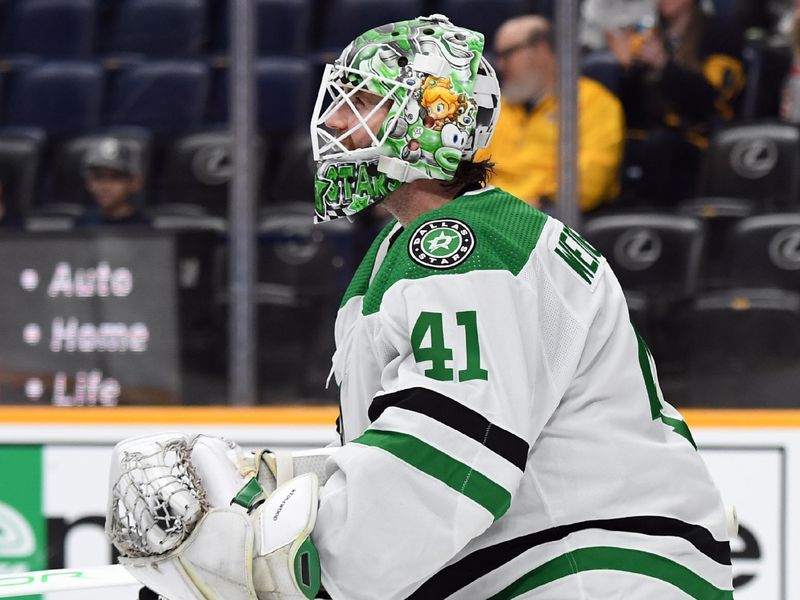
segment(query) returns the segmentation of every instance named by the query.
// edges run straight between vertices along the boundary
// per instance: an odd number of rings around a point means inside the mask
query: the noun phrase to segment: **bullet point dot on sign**
[[[27,291],[33,291],[38,287],[39,279],[37,271],[33,269],[26,269],[21,272],[20,277],[20,284],[23,289]]]
[[[44,390],[44,387],[41,379],[37,378],[32,378],[27,380],[25,386],[25,394],[29,399],[34,400],[41,398]]]
[[[41,339],[41,330],[40,326],[34,323],[30,323],[25,326],[23,330],[23,338],[25,342],[29,345],[35,345],[39,343]]]

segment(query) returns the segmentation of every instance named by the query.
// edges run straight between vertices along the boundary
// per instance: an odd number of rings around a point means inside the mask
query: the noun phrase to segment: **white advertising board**
[[[736,600],[787,600],[800,597],[800,570],[788,569],[789,565],[800,564],[800,513],[796,507],[800,505],[800,473],[792,473],[788,467],[792,460],[800,460],[800,429],[750,429],[694,428],[694,437],[726,503],[736,507],[741,525],[740,534],[732,543]],[[112,442],[101,442],[98,435],[93,443],[74,441],[51,444],[41,444],[41,428],[29,428],[30,446],[20,445],[26,428],[17,426],[13,445],[0,443],[0,454],[6,449],[23,448],[27,453],[38,452],[41,460],[41,509],[44,534],[32,536],[47,547],[38,549],[48,558],[45,565],[18,563],[17,570],[36,568],[72,568],[109,564],[112,558],[111,549],[104,536],[102,526],[107,494],[107,480]],[[49,594],[45,600],[103,600],[109,596],[104,589]],[[306,428],[301,435],[306,447],[325,445],[330,441],[330,433],[323,428],[312,431]],[[114,597],[123,600],[136,600],[136,587],[115,589]],[[234,431],[226,431],[227,436],[250,448],[259,443],[249,435],[236,436]],[[285,441],[292,439],[292,427],[286,426],[275,436],[282,447],[291,447]],[[0,485],[0,507],[5,492]],[[262,444],[269,444],[269,439],[263,439]],[[0,425],[0,441],[4,429]],[[88,433],[83,439],[93,439]]]

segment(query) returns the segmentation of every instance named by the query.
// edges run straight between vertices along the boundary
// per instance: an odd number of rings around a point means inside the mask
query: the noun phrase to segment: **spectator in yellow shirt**
[[[552,30],[549,22],[541,17],[528,15],[507,20],[498,31],[494,43],[495,64],[501,76],[502,94],[502,108],[497,127],[489,147],[479,153],[475,160],[482,160],[490,156],[496,164],[490,183],[534,205],[543,207],[557,199],[558,155],[558,104],[554,96],[556,80],[557,64],[552,42]],[[578,159],[580,207],[586,212],[615,199],[619,189],[618,172],[622,156],[624,132],[623,110],[618,99],[604,87],[595,81],[581,77],[578,83],[579,122],[578,127],[579,144]]]

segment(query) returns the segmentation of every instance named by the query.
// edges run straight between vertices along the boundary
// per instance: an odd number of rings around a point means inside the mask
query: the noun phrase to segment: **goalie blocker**
[[[281,455],[268,452],[244,453],[238,445],[211,436],[168,433],[128,439],[116,445],[112,459],[110,497],[105,532],[121,554],[120,562],[141,583],[170,600],[281,600],[315,598],[320,588],[320,564],[310,535],[316,520],[320,479],[324,480],[324,462],[332,449]]]

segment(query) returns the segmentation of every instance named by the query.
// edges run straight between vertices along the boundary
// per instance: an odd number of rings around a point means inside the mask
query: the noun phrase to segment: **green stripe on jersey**
[[[477,471],[413,436],[399,432],[370,429],[352,442],[383,449],[417,469],[439,480],[451,488],[475,501],[493,515],[495,520],[505,514],[511,504],[511,494],[504,488]]]
[[[380,243],[384,240],[395,223],[386,226],[373,245],[355,275],[343,298],[342,305],[355,296],[364,294],[363,314],[368,315],[378,311],[384,294],[393,285],[402,280],[419,279],[434,275],[456,275],[478,270],[505,270],[517,275],[528,260],[537,243],[548,217],[544,214],[502,190],[491,188],[481,192],[458,197],[438,208],[423,214],[410,224],[394,242],[371,285],[368,284]],[[436,219],[458,219],[470,227],[475,236],[475,248],[467,260],[449,269],[436,269],[423,266],[411,259],[408,249],[409,242],[414,233],[423,223]]]
[[[733,600],[733,591],[718,588],[689,569],[667,558],[651,553],[630,549],[610,547],[590,547],[575,550],[557,557],[545,563],[521,577],[488,600],[510,600],[551,582],[581,572],[599,570],[618,571],[637,574],[661,580],[678,588],[696,600]]]
[[[365,256],[354,274],[345,292],[339,308],[344,306],[351,298],[364,295],[368,289],[369,281],[377,255],[381,245],[390,233],[396,224],[396,220],[392,219],[379,233],[371,245]]]
[[[697,450],[697,446],[687,424],[682,420],[664,415],[658,388],[653,373],[651,366],[652,355],[643,339],[634,326],[634,332],[637,338],[639,362],[649,399],[652,420],[660,418],[664,424],[672,428],[674,432],[683,437]]]

